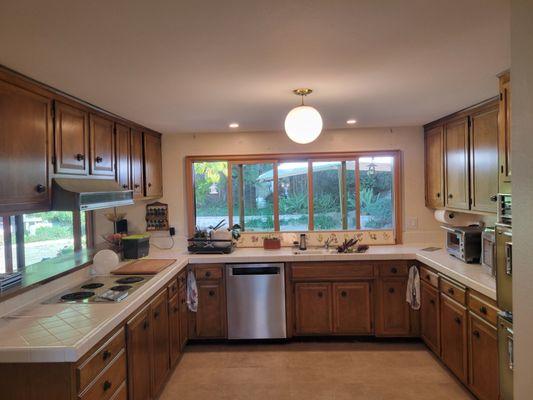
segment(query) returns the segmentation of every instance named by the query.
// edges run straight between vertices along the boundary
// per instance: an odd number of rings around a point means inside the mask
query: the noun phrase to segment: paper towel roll
[[[474,224],[478,224],[481,222],[477,219],[475,215],[459,213],[447,210],[435,210],[434,215],[435,219],[439,222],[449,225],[454,226],[466,226]]]

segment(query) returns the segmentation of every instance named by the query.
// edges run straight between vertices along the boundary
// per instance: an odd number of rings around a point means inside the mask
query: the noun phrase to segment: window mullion
[[[238,188],[239,196],[239,223],[243,231],[245,230],[245,222],[244,199],[244,181],[243,168],[243,164],[239,164],[239,170],[238,168],[239,174]]]
[[[73,229],[74,247],[74,251],[80,251],[82,247],[82,242],[81,221],[81,215],[80,211],[73,211]]]
[[[361,214],[360,205],[361,207],[360,200],[360,173],[359,162],[359,158],[358,156],[355,160],[355,171],[354,175],[355,179],[355,211],[356,225],[356,229],[359,230],[361,229]]]
[[[13,272],[12,244],[11,225],[11,217],[7,216],[2,217],[3,223],[4,250],[4,255],[6,273],[10,273]]]
[[[229,228],[230,228],[234,225],[233,220],[233,181],[232,173],[233,171],[233,164],[230,160],[228,163],[227,169],[228,167],[227,182],[226,189],[228,213],[228,220]]]
[[[347,215],[347,204],[346,181],[346,161],[342,161],[341,164],[340,188],[341,211],[342,219],[342,230],[348,230]]]
[[[25,260],[24,237],[24,215],[15,215],[15,232],[16,242],[17,264],[17,268],[22,270],[25,266]]]
[[[308,227],[309,231],[314,231],[314,210],[313,187],[313,173],[312,160],[308,160]]]
[[[273,163],[273,201],[274,223],[274,231],[280,231],[279,210],[279,206],[278,183],[278,163],[277,161]]]

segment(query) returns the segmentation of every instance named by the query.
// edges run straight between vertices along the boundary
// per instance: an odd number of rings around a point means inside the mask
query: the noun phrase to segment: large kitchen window
[[[77,256],[81,251],[90,247],[90,223],[88,223],[88,213],[80,212],[51,211],[0,217],[0,273],[22,270],[26,267],[43,264],[62,263],[72,261],[72,267],[75,267]]]
[[[396,231],[399,215],[399,182],[400,154],[397,150],[387,152],[290,154],[282,155],[210,157],[187,157],[188,174],[189,228],[191,235],[195,228],[208,229],[222,223],[228,226],[238,223],[245,232],[274,232],[388,230]]]

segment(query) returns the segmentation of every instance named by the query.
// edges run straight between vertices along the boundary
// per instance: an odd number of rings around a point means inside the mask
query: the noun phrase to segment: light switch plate
[[[408,230],[417,230],[418,228],[418,218],[416,217],[408,217],[407,220],[407,226]]]

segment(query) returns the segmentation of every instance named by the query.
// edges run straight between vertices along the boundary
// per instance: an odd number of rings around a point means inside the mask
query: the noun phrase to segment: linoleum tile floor
[[[205,344],[188,346],[179,364],[173,372],[159,400],[264,400],[442,400],[470,400],[475,399],[469,393],[421,343],[345,342],[298,342],[283,344]]]

